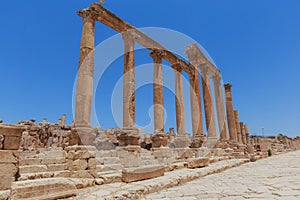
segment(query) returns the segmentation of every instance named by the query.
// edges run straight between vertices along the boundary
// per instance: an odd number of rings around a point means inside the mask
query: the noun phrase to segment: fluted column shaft
[[[192,71],[189,75],[190,79],[190,98],[191,106],[192,122],[192,126],[193,136],[195,137],[199,137],[203,138],[204,137],[203,128],[202,108],[201,104],[200,91],[200,84],[199,79],[198,70],[196,67],[190,66],[192,67]]]
[[[225,87],[226,101],[226,107],[227,117],[228,125],[230,136],[230,140],[234,142],[237,142],[237,133],[235,119],[233,106],[232,99],[231,87],[233,87],[229,84],[225,84],[224,87]]]
[[[201,69],[202,79],[203,94],[204,102],[205,115],[206,119],[207,137],[210,138],[215,138],[217,137],[216,130],[216,125],[214,113],[214,109],[212,95],[210,83],[210,79],[206,69]]]
[[[237,110],[234,111],[235,119],[237,134],[237,140],[239,144],[243,144],[241,130],[240,125],[239,114]]]
[[[180,64],[176,64],[171,67],[174,69],[175,75],[175,91],[176,95],[175,99],[176,103],[176,121],[178,136],[185,136],[186,134],[185,114],[184,111],[184,97],[182,81],[182,70]]]
[[[135,126],[135,64],[134,47],[135,41],[134,36],[132,32],[127,32],[123,34],[124,46],[124,68],[123,89],[123,127],[130,128],[136,127]]]
[[[215,95],[216,105],[218,120],[218,125],[220,133],[220,139],[221,141],[225,141],[228,140],[228,134],[226,122],[225,109],[224,101],[223,99],[223,95],[221,83],[220,84],[221,79],[220,75],[217,75],[213,76]]]
[[[150,54],[154,61],[154,75],[153,90],[154,114],[154,131],[157,132],[164,132],[164,100],[163,83],[162,64],[163,52],[158,50],[155,50]]]
[[[95,13],[88,9],[79,12],[78,15],[83,18],[82,34],[80,48],[79,64],[78,73],[76,95],[75,122],[76,127],[90,127],[93,93],[94,66],[94,39],[95,17]]]
[[[248,126],[248,124],[245,124],[244,127],[245,127],[246,139],[247,144],[250,144],[250,134]]]

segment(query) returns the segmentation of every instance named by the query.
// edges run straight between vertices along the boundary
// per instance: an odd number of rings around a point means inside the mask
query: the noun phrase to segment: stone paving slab
[[[143,198],[143,200],[166,200],[170,199],[174,200],[178,199],[182,200],[219,199],[224,200],[247,199],[264,199],[287,200],[300,199],[300,151],[292,152],[257,161],[253,163],[249,163],[239,167],[230,169],[218,174],[213,174],[193,181],[181,186],[175,187],[160,191],[160,192],[151,194]]]
[[[121,200],[126,199],[140,199],[145,195],[183,184],[188,182],[205,176],[211,174],[220,172],[230,168],[238,166],[250,161],[247,159],[232,159],[218,162],[212,164],[207,167],[195,169],[189,169],[185,168],[170,172],[166,172],[164,176],[152,179],[127,184],[125,183],[116,183],[97,186],[83,190],[79,190],[77,197],[71,198],[72,199],[82,199],[97,200],[106,199],[104,200],[119,199]]]

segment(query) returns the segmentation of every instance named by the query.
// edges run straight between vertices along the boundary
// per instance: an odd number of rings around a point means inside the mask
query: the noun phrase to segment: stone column
[[[177,136],[174,142],[176,148],[184,148],[190,146],[190,142],[189,139],[186,134],[185,114],[184,111],[184,96],[182,80],[182,67],[180,63],[177,63],[172,65],[173,70],[174,68],[175,76],[175,91],[176,95],[175,99],[176,103],[176,118],[177,132]]]
[[[246,135],[244,124],[243,122],[240,122],[240,127],[242,136],[242,140],[243,144],[247,144]]]
[[[215,95],[216,105],[218,120],[218,125],[220,133],[220,140],[223,141],[227,141],[228,139],[228,134],[226,122],[225,107],[223,98],[222,87],[220,82],[221,80],[220,74],[217,74],[213,76],[214,85]]]
[[[248,124],[246,124],[244,125],[245,129],[246,137],[247,144],[250,144],[250,134],[248,126]]]
[[[190,65],[191,69],[191,72],[189,73],[190,83],[190,98],[191,106],[192,122],[193,140],[191,146],[192,148],[196,148],[201,147],[202,143],[204,139],[203,127],[202,108],[201,104],[200,91],[200,85],[198,71],[197,67]]]
[[[135,127],[135,63],[134,50],[134,46],[135,42],[134,33],[130,31],[127,32],[123,34],[124,46],[124,69],[123,90],[123,128],[131,128]]]
[[[216,125],[214,113],[214,109],[212,96],[210,82],[210,78],[206,69],[204,68],[201,69],[202,79],[203,95],[204,101],[204,105],[206,121],[207,134],[207,138],[213,138],[217,139],[216,129]]]
[[[237,135],[235,119],[233,107],[232,98],[231,87],[233,87],[229,84],[225,84],[224,87],[225,87],[226,101],[226,106],[227,118],[229,131],[230,137],[230,141],[235,142],[237,142]]]
[[[180,64],[176,64],[171,67],[174,69],[175,75],[175,89],[176,95],[175,99],[176,103],[176,121],[178,136],[185,136],[186,134],[185,114],[184,111],[184,97],[182,81],[182,70]]]
[[[90,144],[94,141],[94,135],[90,128],[91,113],[92,109],[93,90],[94,68],[94,38],[95,16],[96,16],[95,12],[89,9],[84,9],[86,10],[79,11],[78,14],[83,20],[82,35],[80,49],[79,65],[77,82],[76,97],[75,122],[76,128],[81,139],[79,143]]]
[[[237,140],[239,144],[243,144],[242,139],[241,129],[240,126],[239,114],[237,110],[235,110],[234,113],[235,117],[235,121],[237,134]]]
[[[164,97],[163,84],[162,65],[162,60],[164,52],[160,50],[154,50],[154,51],[150,53],[150,54],[154,61],[154,79],[153,86],[154,92],[153,90],[154,112],[154,131],[155,133],[164,132]]]

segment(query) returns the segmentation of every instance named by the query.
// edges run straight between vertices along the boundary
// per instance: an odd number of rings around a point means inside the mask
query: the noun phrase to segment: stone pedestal
[[[177,135],[177,136],[174,141],[175,148],[184,148],[189,147],[191,142],[189,137],[185,135],[184,136],[180,135]]]
[[[209,148],[215,148],[215,147],[218,142],[218,137],[207,137],[206,141],[204,142],[203,146]]]
[[[167,147],[168,145],[168,136],[163,133],[157,133],[153,135],[151,139],[152,141],[152,146],[153,148],[162,147]]]
[[[0,128],[0,136],[1,134],[4,140],[2,141],[1,142],[1,147],[0,149],[9,150],[17,150],[19,149],[22,135],[22,132],[26,130],[27,129],[23,126],[11,125],[2,125],[1,123]]]
[[[125,128],[121,129],[117,136],[117,138],[119,142],[119,146],[125,146],[130,145],[139,146],[140,144],[139,145],[140,136],[139,129],[135,128]]]
[[[94,143],[95,137],[96,139],[96,134],[94,130],[92,128],[86,127],[76,127],[76,130],[79,138],[78,138],[79,140],[79,144],[82,145],[93,145]]]
[[[189,147],[194,148],[200,148],[202,146],[203,142],[203,138],[199,136],[195,135],[197,136],[193,136],[191,146]]]

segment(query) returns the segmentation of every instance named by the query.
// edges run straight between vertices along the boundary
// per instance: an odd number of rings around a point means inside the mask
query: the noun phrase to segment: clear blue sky
[[[248,123],[252,134],[261,134],[261,128],[264,127],[266,136],[282,133],[292,136],[300,135],[300,86],[299,82],[300,68],[300,0],[253,0],[249,1],[233,0],[192,0],[188,1],[170,0],[163,1],[159,0],[146,1],[136,0],[117,1],[106,0],[105,7],[135,26],[140,27],[160,27],[172,29],[183,33],[193,38],[201,44],[209,53],[221,70],[225,82],[230,82],[233,86],[233,100],[235,108],[239,110],[241,120]],[[72,91],[77,69],[81,31],[81,18],[76,15],[76,11],[89,6],[93,1],[86,0],[30,1],[1,1],[0,58],[0,118],[9,123],[14,123],[22,119],[35,119],[39,121],[46,116],[49,121],[56,122],[62,113],[66,113],[70,124],[72,113]],[[99,85],[96,99],[99,106],[99,118],[104,128],[115,127],[110,113],[109,94],[104,88],[110,88],[118,78],[106,79]],[[152,99],[151,84],[137,92],[137,106],[140,124],[147,124],[148,116],[142,114],[148,111]],[[99,23],[96,29],[96,44],[117,33],[109,28]],[[107,73],[109,77],[121,76],[123,70],[121,58],[115,62],[109,69]],[[167,122],[166,128],[175,126],[175,119]],[[166,103],[170,102],[172,95],[166,90]],[[137,53],[138,59],[148,59]]]

